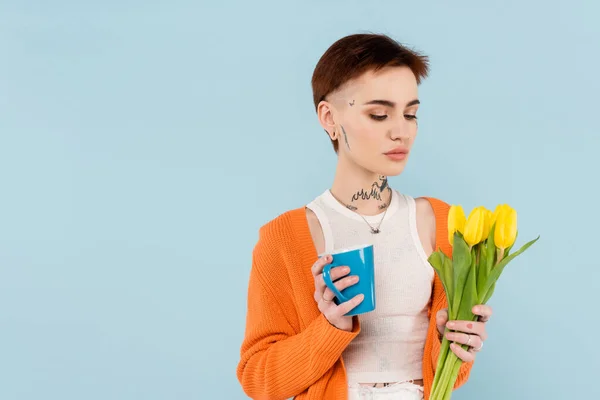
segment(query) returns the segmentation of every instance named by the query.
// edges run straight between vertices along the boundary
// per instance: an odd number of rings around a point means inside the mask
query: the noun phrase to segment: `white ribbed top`
[[[419,239],[416,223],[416,210],[414,198],[402,194],[392,188],[392,199],[378,234],[372,234],[370,228],[360,215],[339,203],[328,189],[307,205],[319,219],[325,240],[325,252],[330,253],[338,249],[373,243],[374,251],[376,308],[373,312],[360,315],[361,332],[344,351],[343,356],[349,383],[394,382],[422,378],[422,360],[429,322],[427,312],[430,299],[434,273]],[[374,216],[364,216],[371,226],[378,227],[384,212]]]

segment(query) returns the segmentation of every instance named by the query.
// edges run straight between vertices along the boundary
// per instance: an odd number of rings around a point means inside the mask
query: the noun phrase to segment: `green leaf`
[[[496,283],[493,283],[491,287],[488,291],[484,298],[480,301],[480,304],[487,304],[488,301],[491,297],[492,296],[495,289]]]
[[[429,262],[437,273],[444,287],[444,289],[447,293],[447,280],[445,275],[444,266],[445,259],[447,258],[441,250],[437,250],[430,255],[428,259]]]
[[[451,258],[444,256],[443,269],[445,286],[448,303],[448,311],[449,315],[454,315],[455,309],[453,302],[454,296],[453,273],[453,262]]]
[[[428,260],[432,267],[437,271],[440,276],[442,275],[443,260],[444,254],[439,250],[434,252],[429,256]]]
[[[483,291],[487,282],[488,277],[491,270],[492,269],[496,259],[496,249],[494,240],[494,236],[495,228],[496,224],[494,223],[491,228],[487,238],[485,242],[482,246],[482,257],[481,257],[478,265],[477,288],[478,298],[481,299],[483,295]]]
[[[463,292],[461,302],[458,311],[457,319],[462,320],[472,320],[473,318],[472,307],[478,302],[477,289],[477,285],[476,278],[477,280],[476,259],[474,255],[475,250],[472,250],[472,261],[468,270],[468,275],[463,288]]]
[[[487,243],[482,243],[480,248],[480,256],[479,261],[476,266],[477,274],[477,280],[476,285],[477,293],[481,293],[485,284],[487,280],[488,273],[487,268],[488,250]]]
[[[496,260],[496,248],[494,239],[495,231],[495,222],[490,230],[486,245],[486,248],[488,256],[486,267],[486,272],[488,275],[494,265]]]
[[[452,265],[453,269],[453,310],[455,314],[450,316],[454,320],[461,302],[461,298],[463,294],[465,284],[471,264],[471,251],[460,233],[456,231],[454,238],[453,257],[453,261]]]
[[[452,306],[451,302],[452,296],[453,290],[452,281],[452,259],[448,257],[440,250],[432,253],[428,259],[429,262],[436,271],[441,281],[448,300],[448,311],[450,316]]]
[[[516,252],[503,259],[493,268],[488,277],[484,291],[484,298],[488,298],[487,293],[490,289],[493,284],[495,284],[502,272],[506,265],[515,258],[536,242],[540,237],[539,235],[537,238],[529,242],[524,245]]]

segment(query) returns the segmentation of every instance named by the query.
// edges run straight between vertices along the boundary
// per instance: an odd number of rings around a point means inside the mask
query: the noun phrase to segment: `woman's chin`
[[[388,176],[396,176],[401,174],[404,170],[406,165],[407,159],[404,159],[400,161],[392,161],[387,159],[385,160],[376,160],[379,162],[372,162],[374,160],[369,160],[370,162],[360,162],[363,160],[351,160],[354,164],[365,170],[370,171],[379,175]]]
[[[380,169],[380,173],[381,175],[390,176],[395,176],[399,175],[403,172],[405,167],[405,163],[396,163],[396,165],[389,166],[391,165],[382,166]]]

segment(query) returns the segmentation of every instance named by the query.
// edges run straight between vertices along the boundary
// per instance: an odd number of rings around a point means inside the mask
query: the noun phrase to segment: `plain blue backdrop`
[[[598,295],[599,290],[598,213],[600,50],[599,4],[592,1],[417,2],[389,1],[83,1],[1,0],[0,7],[0,398],[4,400],[187,399],[246,399],[235,375],[245,322],[247,284],[252,252],[260,226],[281,213],[304,204],[330,186],[337,158],[313,111],[310,83],[313,67],[326,48],[344,35],[360,32],[385,33],[431,57],[431,76],[421,85],[420,133],[405,173],[390,180],[392,186],[412,196],[430,195],[466,208],[507,202],[518,210],[520,226],[518,246],[540,234],[542,239],[504,271],[491,303],[495,311],[484,351],[480,353],[468,384],[454,393],[457,400],[599,398]]]

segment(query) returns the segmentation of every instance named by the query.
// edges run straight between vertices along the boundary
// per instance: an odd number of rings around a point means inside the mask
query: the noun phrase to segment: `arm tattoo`
[[[355,100],[351,100],[353,101],[348,103],[350,104],[348,105],[353,106],[355,104]]]

